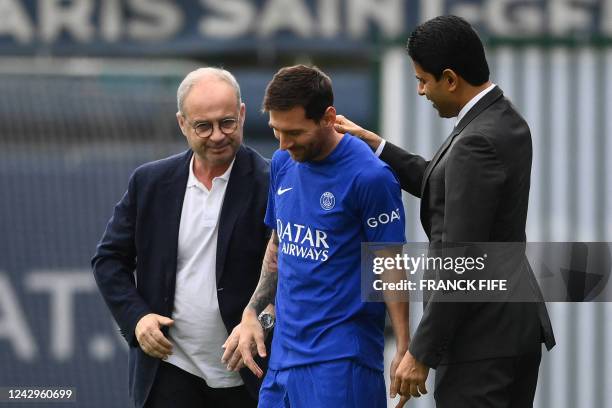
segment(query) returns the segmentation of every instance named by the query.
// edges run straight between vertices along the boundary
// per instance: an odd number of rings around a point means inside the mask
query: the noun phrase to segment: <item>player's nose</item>
[[[293,146],[293,142],[290,141],[289,138],[286,137],[281,134],[279,139],[280,147],[281,150],[286,150],[292,147]]]

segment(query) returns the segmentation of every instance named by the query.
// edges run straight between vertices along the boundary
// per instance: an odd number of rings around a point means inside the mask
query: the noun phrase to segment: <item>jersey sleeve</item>
[[[394,174],[388,166],[371,168],[364,172],[358,177],[356,189],[359,212],[363,229],[368,242],[405,243],[405,217],[400,186]]]

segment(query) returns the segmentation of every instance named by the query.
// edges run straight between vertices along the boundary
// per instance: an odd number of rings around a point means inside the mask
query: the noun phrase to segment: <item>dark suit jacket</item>
[[[493,242],[526,242],[525,229],[529,195],[532,154],[531,135],[527,124],[499,88],[495,87],[472,107],[429,162],[388,142],[379,156],[395,170],[403,189],[420,198],[420,216],[423,227],[432,245],[447,243]],[[443,364],[491,358],[514,356],[538,351],[543,340],[549,349],[555,344],[554,337],[545,305],[540,302],[520,303],[450,303],[425,301],[423,317],[411,341],[410,350],[416,359],[433,368]]]
[[[138,167],[131,176],[127,192],[116,206],[92,261],[95,279],[105,300],[129,345],[129,389],[137,408],[143,406],[153,383],[160,360],[148,356],[139,348],[134,332],[137,322],[149,312],[171,317],[173,311],[177,263],[177,250],[180,219],[192,152],[192,150]],[[269,163],[252,149],[243,146],[238,150],[227,188],[219,221],[216,272],[220,313],[229,334],[240,321],[242,313],[259,280],[262,261],[269,234],[263,222],[266,208],[269,179]],[[259,381],[247,370],[241,370],[241,376],[252,395],[257,396]]]

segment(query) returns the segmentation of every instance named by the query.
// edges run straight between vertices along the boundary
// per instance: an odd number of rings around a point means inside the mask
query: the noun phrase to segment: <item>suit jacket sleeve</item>
[[[128,189],[119,203],[115,206],[113,215],[108,224],[92,261],[94,276],[104,299],[129,345],[138,346],[134,331],[141,317],[152,312],[139,293],[135,284],[134,272],[136,265],[136,250],[135,241],[136,219],[136,172],[130,179]]]
[[[489,234],[497,210],[502,188],[506,178],[506,172],[503,165],[497,157],[496,151],[489,141],[482,135],[475,134],[459,137],[448,153],[445,171],[445,220],[443,241],[447,243],[468,242],[485,242],[490,240]],[[470,303],[435,302],[435,293],[427,304],[422,318],[410,344],[410,351],[417,360],[432,368],[437,367],[463,319],[467,318],[470,311]]]
[[[427,166],[429,162],[422,157],[408,152],[389,142],[386,142],[382,152],[381,151],[380,159],[387,163],[391,167],[398,177],[402,189],[417,197],[421,197],[421,189],[423,177]]]

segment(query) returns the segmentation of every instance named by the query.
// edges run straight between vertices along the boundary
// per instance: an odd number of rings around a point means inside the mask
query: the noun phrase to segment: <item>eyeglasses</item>
[[[207,138],[211,136],[213,132],[215,122],[201,121],[203,122],[192,123],[185,118],[185,119],[194,130],[197,136],[201,138]],[[238,126],[238,118],[225,118],[217,121],[219,129],[224,135],[230,135],[235,132]]]

